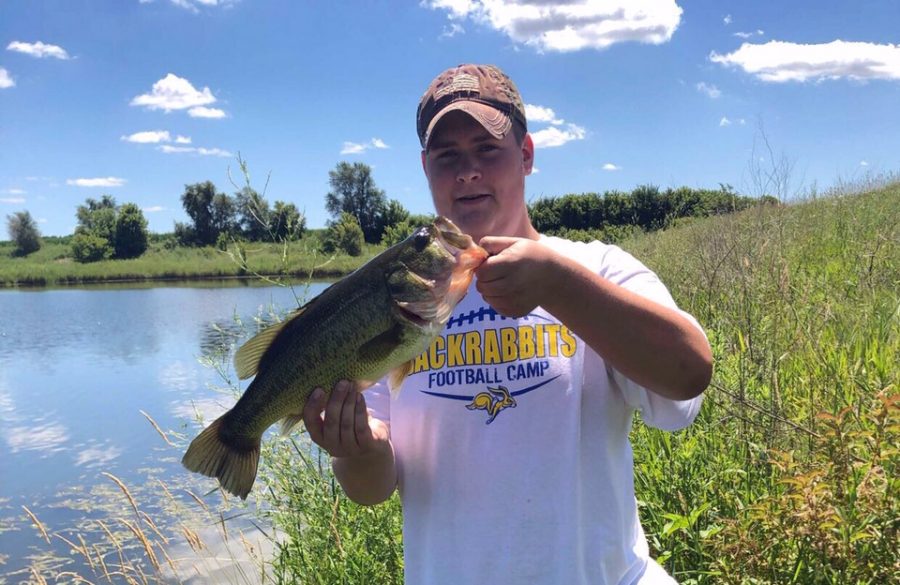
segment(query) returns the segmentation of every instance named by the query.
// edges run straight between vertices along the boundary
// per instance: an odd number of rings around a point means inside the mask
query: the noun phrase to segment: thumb
[[[494,255],[498,254],[507,248],[511,246],[522,238],[499,236],[485,236],[480,240],[479,245],[487,251],[490,255]]]

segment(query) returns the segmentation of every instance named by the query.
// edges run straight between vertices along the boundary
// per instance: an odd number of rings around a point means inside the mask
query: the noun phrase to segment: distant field
[[[106,282],[211,279],[268,276],[272,277],[325,278],[345,275],[379,252],[383,248],[367,245],[361,257],[341,255],[330,256],[317,251],[318,239],[309,237],[288,245],[260,243],[231,244],[225,252],[211,247],[201,248],[178,247],[167,249],[162,243],[154,243],[146,253],[139,258],[128,260],[109,260],[83,264],[73,261],[66,238],[48,238],[40,250],[24,258],[12,257],[13,244],[9,242],[0,242],[0,287],[31,286],[50,286]]]

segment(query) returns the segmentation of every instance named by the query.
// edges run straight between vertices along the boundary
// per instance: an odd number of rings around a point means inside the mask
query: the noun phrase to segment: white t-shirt
[[[585,343],[540,307],[525,317],[510,320],[493,311],[473,285],[430,350],[420,357],[397,398],[392,400],[383,384],[375,385],[365,396],[373,415],[388,422],[396,455],[404,517],[405,576],[408,584],[669,584],[674,582],[649,556],[646,540],[639,522],[633,484],[633,462],[629,434],[633,411],[639,409],[646,424],[671,431],[691,424],[703,400],[674,401],[649,392],[607,366]],[[579,262],[613,282],[664,305],[677,308],[666,288],[649,269],[620,248],[598,242],[587,244],[542,236],[540,242]]]

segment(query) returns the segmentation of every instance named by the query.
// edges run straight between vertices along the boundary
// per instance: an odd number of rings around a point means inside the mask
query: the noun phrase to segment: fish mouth
[[[456,250],[464,250],[475,244],[470,236],[461,232],[461,231],[452,221],[447,218],[439,215],[433,222],[439,240],[452,254]]]

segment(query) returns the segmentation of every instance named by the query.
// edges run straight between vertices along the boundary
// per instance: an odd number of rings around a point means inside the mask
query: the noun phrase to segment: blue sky
[[[536,173],[528,179],[526,198],[633,188],[638,185],[714,187],[723,182],[752,193],[749,164],[758,155],[761,124],[776,156],[793,162],[792,189],[900,170],[900,3],[895,0],[759,2],[664,0],[539,1],[465,0],[310,2],[246,0],[0,0],[0,216],[27,208],[47,236],[69,234],[75,226],[75,206],[106,193],[143,207],[152,231],[165,232],[186,218],[179,200],[186,184],[209,180],[222,192],[233,193],[241,180],[235,157],[239,153],[249,163],[252,185],[261,191],[268,177],[267,199],[290,201],[306,212],[309,227],[324,227],[328,172],[342,159],[372,165],[376,184],[415,213],[433,209],[421,169],[414,117],[419,97],[437,72],[462,62],[495,63],[515,80],[528,107],[529,128],[536,140]]]

